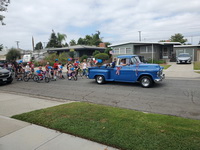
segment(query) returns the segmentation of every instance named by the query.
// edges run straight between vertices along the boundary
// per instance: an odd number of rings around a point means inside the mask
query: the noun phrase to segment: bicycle
[[[29,79],[34,79],[32,80],[36,82],[37,80],[37,76],[38,75],[34,74],[34,72],[24,75],[23,79],[26,83],[27,81],[28,83]]]
[[[49,77],[46,77],[46,73],[44,73],[46,72],[42,73],[42,76],[38,75],[37,76],[37,80],[36,78],[37,83],[39,83],[43,80],[47,83],[49,83],[50,79]]]

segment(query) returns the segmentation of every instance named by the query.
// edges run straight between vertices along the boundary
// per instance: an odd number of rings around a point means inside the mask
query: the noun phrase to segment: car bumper
[[[11,82],[13,81],[13,79],[11,75],[10,77],[6,78],[0,79],[0,84]]]
[[[191,60],[177,60],[177,63],[191,63]]]
[[[162,74],[160,77],[160,78],[154,80],[154,82],[161,82],[164,78],[165,80],[165,74]]]

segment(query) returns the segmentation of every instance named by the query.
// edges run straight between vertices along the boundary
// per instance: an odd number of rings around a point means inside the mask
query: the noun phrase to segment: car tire
[[[96,78],[96,82],[97,84],[101,84],[105,83],[105,79],[104,76],[99,75],[97,76],[96,76],[95,80]]]
[[[144,88],[148,88],[152,86],[153,85],[153,81],[151,77],[147,76],[142,76],[144,77],[141,77],[139,81],[141,86]]]

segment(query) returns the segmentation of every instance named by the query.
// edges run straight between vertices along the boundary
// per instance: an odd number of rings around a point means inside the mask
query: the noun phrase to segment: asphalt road
[[[101,85],[96,84],[94,80],[87,79],[83,79],[79,78],[78,81],[70,81],[66,79],[59,79],[56,81],[52,81],[49,83],[43,83],[45,82],[38,83],[31,81],[27,82],[14,80],[12,84],[0,86],[0,90],[19,93],[23,93],[33,95],[42,96],[60,99],[76,101],[84,101],[101,104],[137,110],[145,112],[157,113],[164,114],[179,116],[187,118],[200,119],[200,80],[177,79],[173,78],[167,79],[151,88],[143,88],[138,84],[113,82],[109,82],[105,84]]]

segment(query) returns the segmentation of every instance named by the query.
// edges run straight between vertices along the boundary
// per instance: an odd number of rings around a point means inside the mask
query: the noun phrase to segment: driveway
[[[200,79],[200,74],[194,72],[193,68],[193,64],[176,64],[176,62],[170,62],[167,64],[172,65],[166,70],[164,70],[164,72],[166,76],[166,78],[183,78],[196,79]]]

